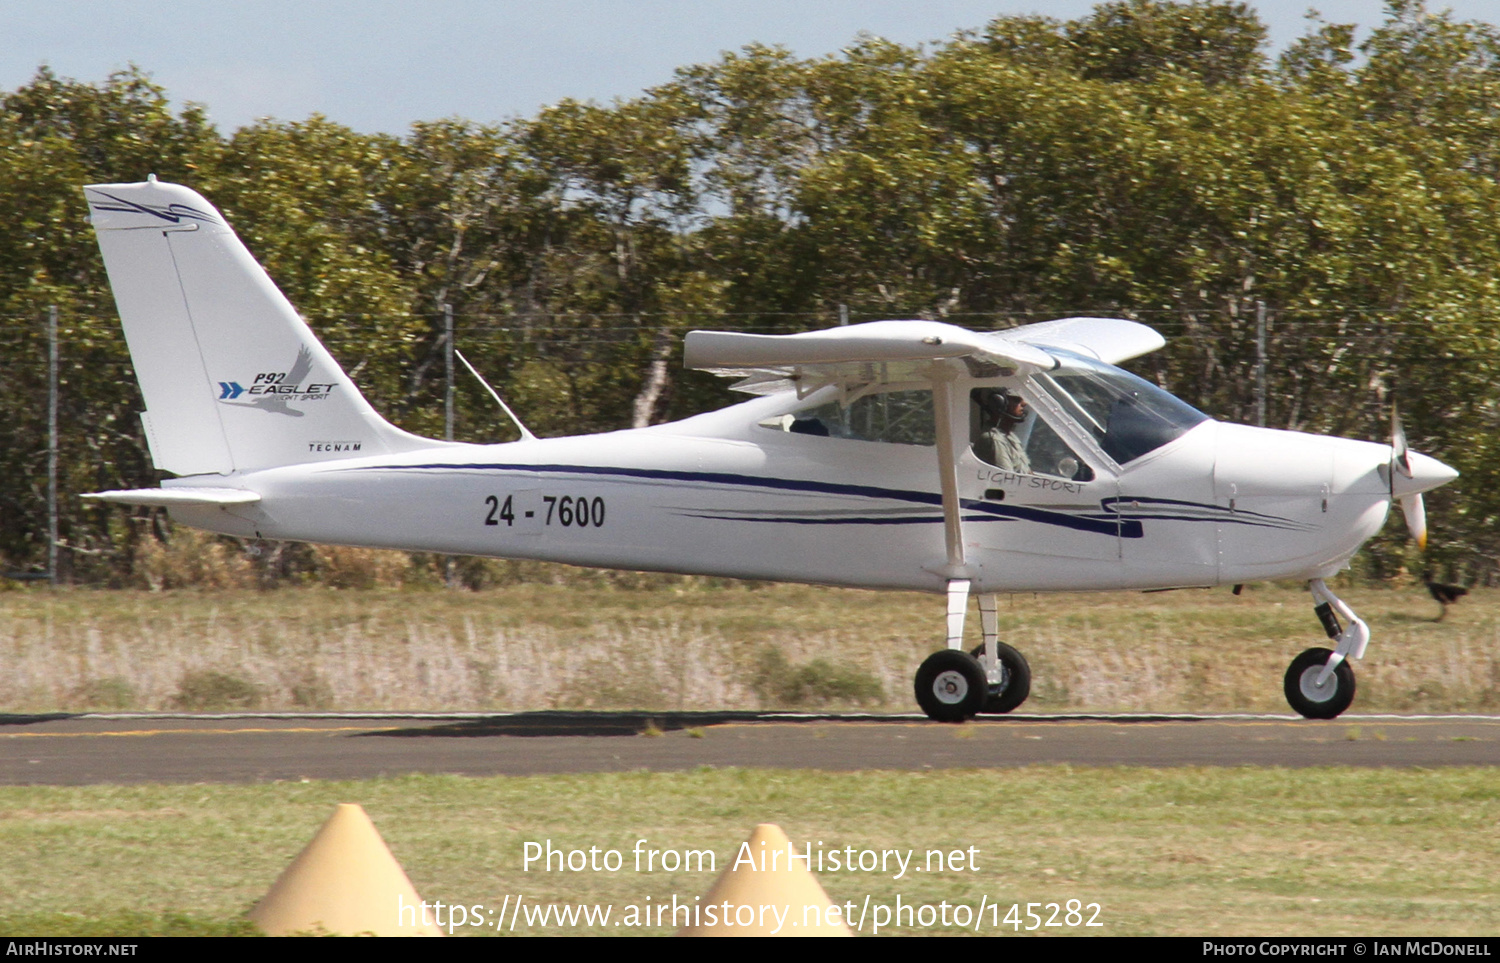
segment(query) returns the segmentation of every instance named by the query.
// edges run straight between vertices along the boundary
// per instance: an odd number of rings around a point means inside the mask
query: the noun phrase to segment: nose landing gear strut
[[[1315,611],[1328,636],[1336,644],[1334,649],[1315,647],[1304,651],[1291,662],[1284,679],[1284,692],[1291,707],[1305,717],[1315,719],[1332,719],[1344,712],[1352,702],[1355,694],[1355,676],[1347,660],[1362,658],[1370,636],[1368,627],[1346,604],[1330,591],[1322,579],[1314,579],[1308,585],[1316,603]]]

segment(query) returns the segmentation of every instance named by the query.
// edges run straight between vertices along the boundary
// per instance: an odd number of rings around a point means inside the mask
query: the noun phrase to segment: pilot
[[[1019,395],[1002,388],[977,391],[980,412],[982,433],[973,446],[974,455],[987,463],[1004,470],[1020,473],[1032,473],[1032,468],[1025,448],[1015,430],[1025,422],[1029,412],[1025,400]]]

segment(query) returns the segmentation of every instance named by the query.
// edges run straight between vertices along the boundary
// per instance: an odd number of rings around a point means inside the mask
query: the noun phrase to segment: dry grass
[[[927,595],[643,577],[628,589],[615,582],[517,585],[475,592],[434,589],[337,589],[114,591],[23,589],[0,594],[0,712],[113,709],[521,710],[555,708],[724,709],[821,705],[910,710],[910,675],[926,653],[940,646],[942,600]],[[1287,661],[1322,638],[1304,591],[1266,585],[1234,598],[1227,591],[1138,594],[1016,596],[1001,600],[1001,635],[1032,662],[1035,686],[1026,710],[1285,711],[1280,682]],[[1479,590],[1436,623],[1437,606],[1417,590],[1348,589],[1345,596],[1372,625],[1374,640],[1358,670],[1358,709],[1366,711],[1492,711],[1500,707],[1500,592]],[[969,633],[977,643],[977,618],[970,618]]]

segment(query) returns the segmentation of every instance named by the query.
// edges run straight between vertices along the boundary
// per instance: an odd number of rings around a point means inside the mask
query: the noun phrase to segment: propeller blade
[[[1399,501],[1409,532],[1422,552],[1427,548],[1428,532],[1426,513],[1422,493],[1445,484],[1458,476],[1457,471],[1433,458],[1410,450],[1398,408],[1393,402],[1391,417],[1391,458],[1389,476],[1392,501]]]
[[[1397,404],[1393,403],[1392,407],[1391,438],[1393,469],[1398,470],[1408,478],[1412,477],[1413,473],[1409,455],[1409,447]]]
[[[1420,550],[1425,551],[1428,537],[1425,508],[1422,494],[1418,493],[1413,495],[1404,496],[1399,499],[1409,532],[1416,541]]]

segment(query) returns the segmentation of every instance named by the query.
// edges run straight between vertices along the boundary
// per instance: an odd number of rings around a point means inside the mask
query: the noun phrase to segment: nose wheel
[[[1284,692],[1291,707],[1304,717],[1312,719],[1332,719],[1344,712],[1352,703],[1355,692],[1355,676],[1347,661],[1339,661],[1325,677],[1325,669],[1334,652],[1326,648],[1314,647],[1305,651],[1292,661],[1285,675]]]

